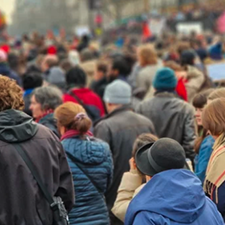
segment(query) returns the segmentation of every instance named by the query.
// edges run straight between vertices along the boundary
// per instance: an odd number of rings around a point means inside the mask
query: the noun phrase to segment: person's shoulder
[[[205,137],[202,143],[202,145],[207,145],[211,146],[212,149],[213,144],[214,146],[215,140],[211,135],[209,135]]]
[[[222,224],[220,225],[224,224],[223,218],[222,217],[213,201],[210,198],[206,197],[205,196],[206,200],[206,208],[205,213],[209,215],[210,214],[214,216],[211,218],[215,218],[217,220],[218,224]]]
[[[47,127],[41,124],[37,124],[38,128],[38,132],[37,133],[34,137],[36,139],[44,139],[53,140],[55,142],[60,142],[59,139],[53,131]]]
[[[92,98],[96,98],[97,100],[101,100],[101,98],[97,95],[99,94],[96,94],[93,90],[89,89],[89,94]]]
[[[152,212],[145,210],[141,211],[139,211],[134,218],[133,224],[136,225],[142,224],[144,223],[149,225],[162,224],[171,224],[171,222],[169,218],[164,217],[164,216],[157,213]]]
[[[182,109],[185,110],[185,112],[190,113],[194,113],[194,107],[189,103],[185,101],[184,100],[177,97],[175,98],[173,98],[173,102],[176,103],[178,104],[176,105],[179,105],[181,111]]]
[[[95,129],[98,128],[108,127],[109,124],[112,119],[113,118],[105,116],[99,119],[100,120],[95,121],[94,126]]]
[[[133,116],[134,117],[135,117],[141,121],[143,121],[143,123],[147,124],[145,125],[150,125],[151,124],[152,126],[152,121],[150,119],[143,115],[138,113],[134,113]]]

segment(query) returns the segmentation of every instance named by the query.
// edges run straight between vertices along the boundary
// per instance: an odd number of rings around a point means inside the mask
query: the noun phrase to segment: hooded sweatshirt
[[[146,185],[138,195],[134,198],[129,207],[126,216],[125,225],[204,225],[223,225],[224,223],[222,217],[214,204],[210,199],[206,197],[201,185],[200,180],[191,172],[187,170],[171,170],[162,172],[154,176]]]
[[[65,206],[68,211],[72,208],[74,200],[74,192],[71,174],[66,158],[65,153],[59,141],[51,131],[43,126],[34,123],[32,118],[26,114],[20,111],[10,109],[0,112],[0,191],[0,225],[33,225],[52,224],[53,215],[49,204],[43,195],[28,167],[13,145],[18,144],[19,143],[23,151],[27,153],[28,156],[33,163],[42,180],[49,192],[51,196],[60,196],[64,202]]]

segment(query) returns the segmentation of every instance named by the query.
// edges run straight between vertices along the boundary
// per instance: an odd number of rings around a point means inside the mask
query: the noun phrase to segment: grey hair
[[[42,87],[36,88],[32,94],[34,96],[35,96],[36,101],[41,104],[42,109],[47,110],[51,109],[54,110],[60,105],[63,103],[62,100],[62,93],[57,87],[51,86],[45,86],[47,87]]]

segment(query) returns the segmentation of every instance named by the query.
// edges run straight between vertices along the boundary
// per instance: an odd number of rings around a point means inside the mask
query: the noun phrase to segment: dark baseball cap
[[[181,169],[185,167],[186,158],[185,156],[185,152],[182,146],[176,141],[172,139],[168,138],[162,138],[157,141],[153,143],[149,143],[145,145],[138,150],[136,154],[135,159],[137,166],[138,169],[144,174],[149,176],[153,176],[158,173],[168,170],[173,169]]]

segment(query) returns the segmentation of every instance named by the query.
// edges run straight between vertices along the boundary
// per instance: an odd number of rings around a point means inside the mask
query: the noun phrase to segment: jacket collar
[[[154,96],[157,97],[167,97],[174,98],[178,98],[177,94],[174,90],[174,92],[163,91],[159,91],[155,93]]]
[[[127,111],[133,111],[133,109],[131,105],[129,104],[130,105],[125,105],[113,111],[107,115],[98,120],[94,123],[94,127],[95,126],[100,122],[103,120],[110,118],[122,112]]]

